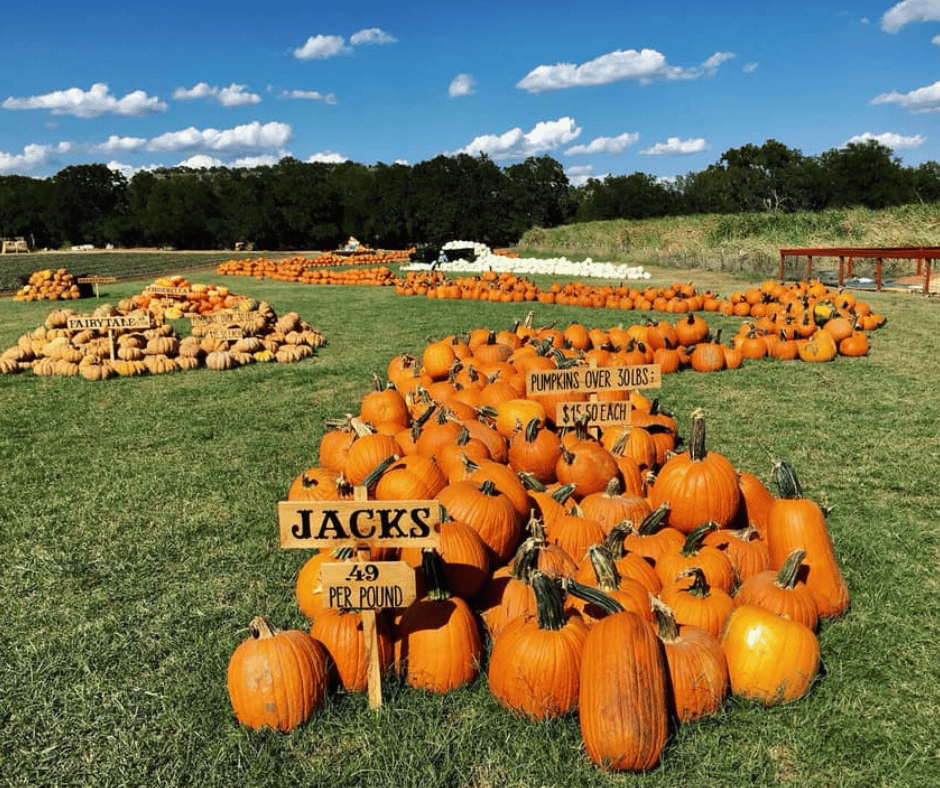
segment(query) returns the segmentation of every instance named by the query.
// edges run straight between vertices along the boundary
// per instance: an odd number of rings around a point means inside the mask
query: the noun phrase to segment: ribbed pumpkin
[[[805,574],[805,568],[802,563],[805,556],[805,551],[797,548],[788,557],[778,571],[768,569],[749,578],[741,584],[734,597],[735,604],[739,606],[748,604],[758,606],[782,616],[802,623],[814,631],[817,627],[818,619],[815,598],[802,579]]]
[[[328,608],[319,613],[314,619],[309,634],[322,644],[330,658],[330,676],[333,683],[349,692],[360,692],[368,689],[368,663],[366,657],[366,644],[363,631],[363,618],[361,612],[336,608]],[[393,659],[393,643],[386,619],[380,613],[376,618],[376,639],[375,644],[378,649],[378,661],[380,673],[384,673],[391,667]]]
[[[661,646],[649,622],[630,611],[610,613],[591,628],[584,645],[579,698],[579,723],[586,752],[595,764],[608,771],[642,772],[653,768],[659,760],[668,735],[668,670]]]
[[[783,460],[774,464],[774,474],[779,493],[768,514],[767,538],[771,567],[780,568],[795,549],[805,550],[806,584],[816,599],[817,611],[821,618],[834,618],[843,614],[849,606],[850,595],[834,552],[834,547],[823,510],[817,503],[804,497],[801,485],[792,466]]]
[[[453,594],[469,600],[482,590],[490,575],[489,553],[484,543],[476,531],[470,526],[460,521],[448,520],[441,523],[439,527],[440,537],[438,551],[444,565],[444,571],[448,586]],[[400,558],[416,568],[421,567],[422,553],[420,548],[410,547],[401,549]]]
[[[707,632],[715,637],[719,636],[728,617],[735,607],[734,599],[726,592],[710,586],[700,567],[693,567],[684,571],[674,581],[664,584],[659,595],[660,599],[673,611],[678,623],[695,626]]]
[[[649,493],[651,507],[656,508],[665,502],[669,503],[668,524],[684,533],[689,533],[704,522],[715,521],[720,528],[732,525],[739,506],[740,496],[737,471],[729,460],[721,454],[706,450],[704,412],[699,408],[693,413],[689,441],[689,450],[673,456],[661,468]]]
[[[441,694],[457,689],[475,678],[479,672],[482,653],[482,642],[476,618],[464,600],[451,594],[447,586],[443,567],[437,553],[432,548],[423,551],[422,569],[428,596],[416,600],[405,609],[398,624],[395,645],[395,662],[397,669],[409,686]]]
[[[668,686],[671,712],[679,722],[691,722],[718,712],[731,689],[726,658],[716,637],[695,626],[678,624],[672,610],[662,602],[654,599],[653,606],[656,615],[658,636],[663,645],[670,678]]]
[[[324,699],[329,677],[327,657],[324,647],[305,632],[297,630],[278,630],[267,617],[257,616],[248,626],[250,637],[237,646],[230,658],[227,671],[227,685],[229,697],[236,716],[241,723],[253,729],[268,727],[287,732],[307,720]]]
[[[537,602],[536,615],[521,615],[508,622],[494,643],[489,662],[488,676],[490,690],[499,703],[518,715],[537,720],[562,716],[575,708],[578,702],[582,652],[589,628],[577,614],[565,614],[561,590],[554,580],[537,571],[531,580]]]
[[[522,531],[520,518],[510,499],[498,490],[491,480],[477,483],[469,479],[445,486],[436,497],[452,518],[464,522],[477,531],[489,551],[494,567],[505,563],[512,555],[519,543]]]

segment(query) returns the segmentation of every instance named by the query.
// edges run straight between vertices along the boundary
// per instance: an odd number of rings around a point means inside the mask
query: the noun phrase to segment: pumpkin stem
[[[596,581],[596,587],[605,591],[616,590],[620,585],[621,577],[611,554],[606,548],[600,545],[592,545],[588,550],[588,556]]]
[[[685,557],[695,556],[701,548],[703,539],[708,533],[718,530],[719,526],[717,522],[713,521],[709,521],[696,527],[693,531],[689,533],[679,553]]]
[[[683,570],[676,577],[681,578],[692,577],[692,583],[684,589],[686,593],[704,600],[710,596],[711,589],[706,577],[704,571],[701,567],[694,566]]]
[[[792,589],[796,584],[801,567],[806,555],[805,549],[797,548],[791,552],[779,570],[775,581],[778,586],[787,589]]]
[[[427,597],[434,601],[443,601],[451,598],[451,592],[447,583],[443,561],[436,549],[432,548],[423,548],[421,568],[427,591]]]
[[[650,595],[650,600],[657,622],[658,635],[661,641],[668,643],[674,643],[680,640],[678,624],[675,617],[675,612],[657,597]]]
[[[537,569],[539,554],[539,550],[544,541],[534,536],[523,541],[518,549],[514,558],[510,569],[510,573],[513,578],[525,582],[529,582],[532,574]]]
[[[254,639],[270,638],[277,634],[279,630],[271,621],[267,616],[255,616],[248,625],[249,635]]]
[[[705,426],[704,413],[703,409],[699,408],[693,412],[689,438],[689,446],[690,456],[693,461],[697,461],[704,460],[707,455],[705,440]]]
[[[542,630],[556,631],[560,630],[565,626],[566,620],[564,609],[563,598],[559,585],[547,575],[537,570],[531,576],[531,582],[536,598],[536,611],[538,627]]]
[[[802,488],[797,476],[795,470],[791,464],[783,460],[778,460],[773,463],[773,473],[780,498],[789,500],[800,499],[804,497]]]
[[[562,579],[563,586],[568,593],[588,603],[597,607],[605,613],[611,615],[622,612],[626,609],[615,599],[603,591],[580,583],[569,577]]]
[[[532,443],[538,438],[539,430],[542,425],[541,420],[537,417],[533,418],[526,424],[524,432],[524,438],[527,443]]]
[[[623,520],[612,527],[604,539],[603,546],[616,561],[623,558],[626,552],[624,546],[625,537],[635,530],[632,522],[628,520]]]
[[[669,511],[670,506],[668,501],[664,501],[660,506],[645,517],[637,528],[637,533],[641,536],[650,536],[657,532]]]
[[[363,480],[361,485],[367,489],[371,489],[379,480],[388,468],[401,458],[397,455],[393,454],[379,462],[367,475]]]

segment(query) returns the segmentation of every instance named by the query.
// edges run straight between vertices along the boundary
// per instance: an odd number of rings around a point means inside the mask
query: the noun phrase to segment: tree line
[[[0,237],[25,237],[35,249],[84,244],[121,247],[152,246],[185,249],[227,249],[248,241],[258,250],[331,249],[343,244],[350,235],[375,248],[403,249],[416,244],[437,244],[456,239],[480,241],[496,247],[514,244],[528,228],[618,218],[635,219],[707,213],[808,212],[855,206],[875,208],[940,200],[940,164],[930,161],[915,168],[903,166],[891,149],[872,139],[811,157],[771,139],[762,144],[727,150],[714,165],[671,181],[641,173],[592,179],[581,185],[571,185],[561,164],[546,154],[501,168],[487,156],[443,155],[415,164],[304,163],[289,157],[267,167],[194,169],[184,167],[136,172],[130,179],[103,164],[72,165],[45,180],[18,175],[0,176]]]

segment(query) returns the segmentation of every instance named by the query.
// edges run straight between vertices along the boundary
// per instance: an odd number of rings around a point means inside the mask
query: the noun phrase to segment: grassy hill
[[[825,211],[820,213],[703,215],[642,220],[616,220],[575,224],[549,229],[531,229],[520,240],[519,249],[522,254],[534,256],[564,255],[572,259],[591,257],[596,260],[649,264],[686,269],[690,267],[773,276],[778,271],[780,248],[853,246],[862,247],[889,246],[940,246],[940,203],[903,206],[877,211],[861,208]]]

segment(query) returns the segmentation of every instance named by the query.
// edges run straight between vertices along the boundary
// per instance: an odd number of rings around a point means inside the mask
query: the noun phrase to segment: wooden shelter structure
[[[883,288],[883,264],[885,259],[903,259],[916,261],[916,277],[924,277],[923,290],[924,295],[931,293],[931,284],[932,262],[940,257],[940,247],[836,247],[834,248],[798,248],[780,249],[780,262],[779,275],[782,282],[785,278],[785,265],[787,257],[803,257],[806,261],[806,278],[812,278],[815,258],[838,258],[838,283],[840,287],[845,286],[845,280],[853,278],[855,261],[859,259],[875,260],[875,287],[879,292]]]

